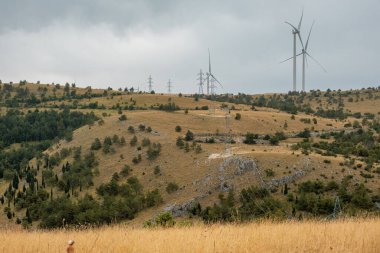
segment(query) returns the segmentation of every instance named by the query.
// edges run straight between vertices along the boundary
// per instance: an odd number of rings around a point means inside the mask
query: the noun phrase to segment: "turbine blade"
[[[305,52],[307,49],[308,45],[311,33],[315,22],[314,20],[313,22],[309,32],[307,40],[305,46]]]
[[[293,55],[292,57],[286,59],[286,60],[279,62],[282,63],[283,63],[289,60],[293,59]],[[302,53],[302,52],[298,54],[297,53],[296,57],[300,56]]]
[[[302,47],[304,50],[304,45],[301,37],[299,32],[298,31],[298,36]]]
[[[306,51],[306,55],[308,56],[321,67],[324,71],[324,72],[328,72],[327,71],[323,66],[321,63],[320,63],[313,57],[308,53]]]
[[[302,12],[300,20],[298,26],[298,30],[300,30],[303,17],[303,14],[304,10],[302,7]]]
[[[303,49],[304,47],[302,39],[300,35],[300,30],[290,23],[286,21],[285,23],[291,26],[297,34],[302,46]]]
[[[286,21],[284,22],[289,25],[297,32],[299,32],[299,31],[295,26],[290,23]]]
[[[217,80],[213,74],[210,74],[211,77],[223,88],[222,84]]]

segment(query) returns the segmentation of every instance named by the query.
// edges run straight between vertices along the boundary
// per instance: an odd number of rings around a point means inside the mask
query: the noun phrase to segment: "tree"
[[[235,118],[235,120],[240,120],[241,118],[241,114],[240,113],[236,113]]]
[[[178,137],[176,141],[176,146],[180,148],[181,150],[184,146],[185,145],[183,140],[182,137]]]
[[[159,155],[161,151],[161,144],[159,143],[154,143],[150,146],[149,147],[147,151],[147,155],[149,160],[153,160],[157,158]]]
[[[145,139],[144,137],[141,143],[142,147],[145,147],[150,145],[151,143],[150,139],[145,137]]]
[[[120,145],[124,146],[126,143],[126,141],[124,137],[121,137],[120,141]]]
[[[14,189],[18,189],[19,183],[19,179],[17,174],[14,174],[12,182],[12,185]]]
[[[120,142],[119,137],[119,136],[115,134],[116,135],[113,135],[112,141],[114,144],[118,144]]]
[[[136,135],[135,134],[131,140],[130,139],[130,144],[131,146],[135,146],[136,145],[138,140],[137,139]]]
[[[188,130],[185,136],[185,140],[188,141],[192,141],[194,138],[194,134],[189,130]]]
[[[147,207],[150,207],[158,205],[162,203],[163,201],[163,199],[158,189],[154,189],[156,190],[151,191],[146,194],[145,200]]]
[[[101,142],[100,142],[99,138],[95,138],[94,142],[91,144],[91,150],[99,150],[102,146]]]
[[[369,195],[368,194],[367,190],[363,184],[357,185],[352,195],[352,203],[356,206],[363,209],[369,209],[373,207],[373,204]]]

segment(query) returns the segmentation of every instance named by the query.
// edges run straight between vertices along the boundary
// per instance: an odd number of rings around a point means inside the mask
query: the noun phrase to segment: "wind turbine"
[[[296,91],[296,45],[297,35],[299,39],[303,49],[303,43],[300,34],[301,25],[303,17],[303,9],[302,12],[300,20],[298,26],[296,27],[289,22],[285,21],[285,23],[291,26],[293,30],[292,29],[293,39],[293,91]],[[284,62],[287,60],[283,61]]]
[[[313,57],[309,54],[307,50],[308,48],[311,32],[315,22],[313,21],[312,25],[309,32],[305,46],[302,46],[302,51],[294,57],[294,56],[289,58],[284,61],[283,62],[287,61],[291,59],[295,60],[295,57],[302,55],[302,91],[305,91],[305,64],[307,64],[307,57],[311,58],[314,62],[315,62],[322,68],[324,72],[327,72],[325,68],[323,67],[321,63],[320,63]]]
[[[211,62],[210,51],[208,48],[209,64],[209,70],[207,74],[206,72],[207,84],[207,95],[209,95],[210,89],[210,77],[212,78],[223,88],[222,84],[220,83],[212,73],[211,68]]]
[[[305,47],[302,48],[302,52],[296,56],[302,54],[302,60],[303,58],[302,67],[303,67],[302,72],[302,91],[305,91],[305,62],[307,62],[307,57],[309,57],[319,65],[324,71],[325,72],[327,72],[325,68],[313,57],[309,54],[307,50],[311,33],[315,22],[313,21],[312,25],[309,32],[308,37],[306,42]]]

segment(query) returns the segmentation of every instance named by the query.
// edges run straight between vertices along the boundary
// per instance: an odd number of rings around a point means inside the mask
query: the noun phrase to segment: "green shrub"
[[[127,120],[127,116],[125,115],[121,115],[119,118],[120,121],[126,121]]]
[[[171,194],[172,193],[178,190],[179,188],[179,186],[174,182],[169,182],[166,188],[167,193]]]

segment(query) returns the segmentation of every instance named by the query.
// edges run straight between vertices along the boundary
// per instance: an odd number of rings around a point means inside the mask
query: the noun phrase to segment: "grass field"
[[[328,222],[320,221],[286,222],[279,223],[267,221],[260,223],[252,223],[244,225],[196,225],[189,227],[160,229],[136,229],[119,226],[79,231],[66,230],[44,231],[0,230],[0,236],[2,243],[0,247],[1,252],[37,252],[44,253],[65,252],[66,242],[70,239],[75,240],[75,252],[169,252],[343,252],[347,253],[354,252],[380,252],[380,219],[351,219]]]

